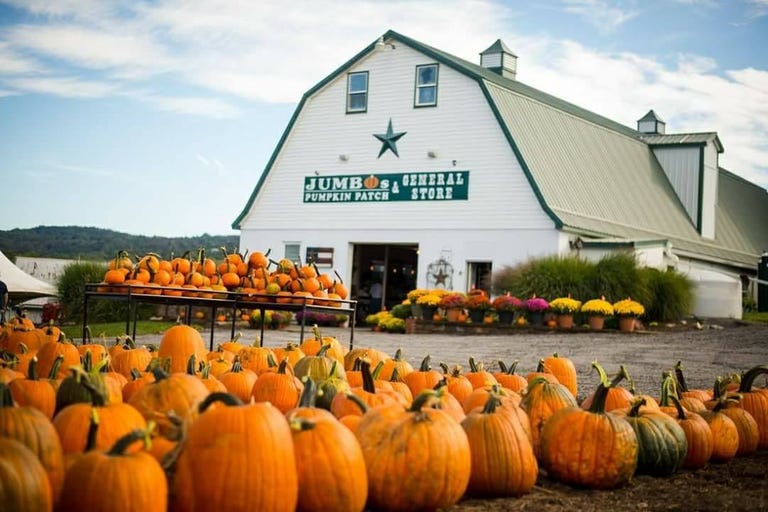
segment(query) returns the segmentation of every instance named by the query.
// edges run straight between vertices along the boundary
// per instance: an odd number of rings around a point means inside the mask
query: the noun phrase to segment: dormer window
[[[353,73],[348,74],[347,89],[347,113],[361,113],[367,111],[368,79],[368,71]]]
[[[428,65],[421,65],[416,67],[415,96],[415,107],[435,106],[437,101],[438,64],[430,64]]]

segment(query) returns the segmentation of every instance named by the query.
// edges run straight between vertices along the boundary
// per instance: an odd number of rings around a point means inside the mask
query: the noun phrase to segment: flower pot
[[[418,320],[422,320],[424,319],[423,306],[419,304],[413,303],[411,305],[411,311],[412,317]]]
[[[437,310],[437,306],[425,305],[421,305],[421,319],[430,322],[434,321],[434,316]]]
[[[544,326],[544,311],[529,311],[528,316],[529,322],[531,326]]]
[[[515,315],[515,311],[502,311],[504,310],[498,312],[499,324],[504,325],[511,325],[514,320]]]
[[[631,332],[634,330],[635,322],[635,318],[631,316],[622,316],[618,318],[619,331],[624,332]]]
[[[446,318],[448,322],[459,322],[463,312],[463,308],[450,308],[446,310]]]
[[[559,329],[572,329],[574,324],[573,319],[573,314],[567,313],[569,314],[557,314],[557,325]]]
[[[601,315],[589,315],[588,320],[590,330],[602,330],[604,326],[605,321],[605,317]]]
[[[469,315],[470,319],[473,324],[479,324],[483,323],[485,315],[485,311],[483,310],[474,309],[469,311]]]

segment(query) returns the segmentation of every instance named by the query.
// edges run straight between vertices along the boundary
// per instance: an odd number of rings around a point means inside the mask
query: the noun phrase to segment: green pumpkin
[[[635,401],[625,418],[635,431],[639,447],[637,468],[636,472],[653,476],[668,476],[673,474],[683,465],[687,452],[687,441],[685,433],[678,423],[669,415],[656,411],[640,411],[641,406],[645,404],[645,398]]]
[[[331,345],[326,343],[315,356],[306,356],[297,361],[294,367],[294,375],[300,379],[306,376],[317,382],[321,383],[329,378],[333,367],[336,360],[325,355]],[[342,366],[336,366],[335,372],[337,377],[346,380],[346,374]]]

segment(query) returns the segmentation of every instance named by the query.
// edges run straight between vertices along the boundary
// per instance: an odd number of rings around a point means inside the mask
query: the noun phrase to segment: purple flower
[[[544,299],[539,297],[532,297],[534,298],[527,299],[524,304],[526,310],[533,312],[539,312],[547,310],[549,306],[548,302]]]

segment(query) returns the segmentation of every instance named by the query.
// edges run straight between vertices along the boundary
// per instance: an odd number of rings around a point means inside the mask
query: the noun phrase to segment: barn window
[[[435,64],[416,66],[415,107],[431,106],[435,106],[437,101],[438,64]]]
[[[347,88],[347,113],[357,113],[366,112],[367,108],[368,82],[368,72],[348,73]]]

